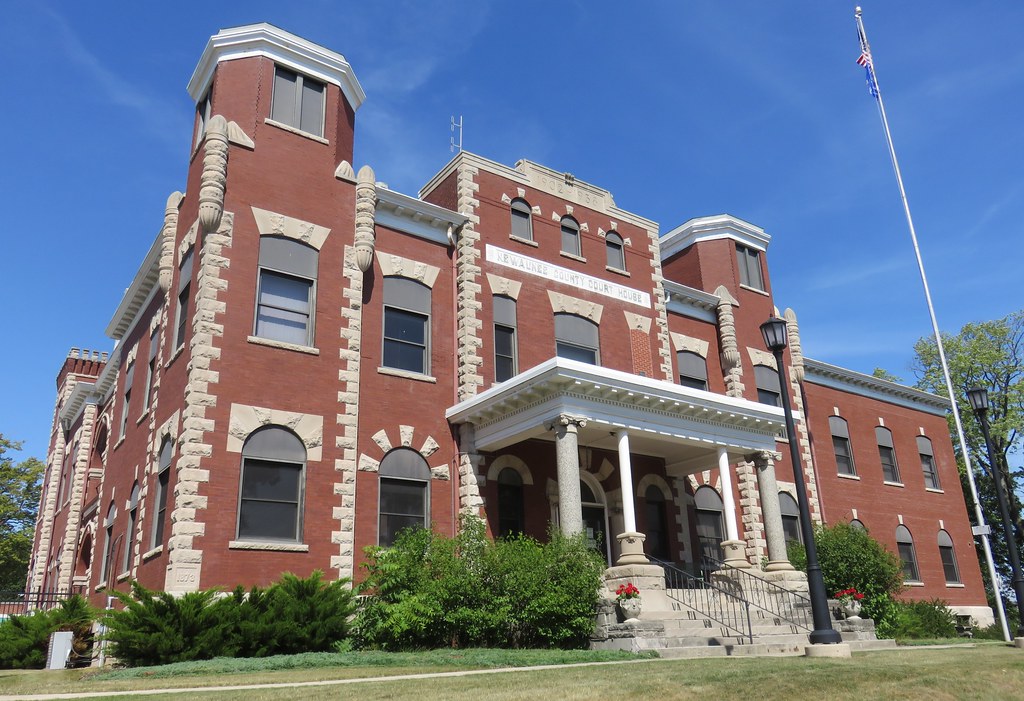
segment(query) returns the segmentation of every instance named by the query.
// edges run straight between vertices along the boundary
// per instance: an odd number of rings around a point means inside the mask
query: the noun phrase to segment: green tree
[[[943,343],[958,407],[986,521],[993,526],[991,540],[997,567],[1005,583],[1010,580],[1006,543],[1002,533],[993,480],[994,474],[1003,480],[1019,545],[1023,544],[1020,500],[1014,488],[1021,473],[1022,427],[1024,423],[1024,309],[999,320],[966,324],[957,335],[943,334]],[[915,345],[916,358],[913,369],[918,378],[917,387],[942,396],[948,396],[934,338],[921,338]],[[966,391],[976,385],[989,389],[989,420],[996,466],[991,465],[979,424],[967,400]],[[970,499],[961,451],[951,413],[949,419],[965,494]]]
[[[881,367],[876,367],[872,373],[872,377],[899,384],[903,384],[904,382],[902,378]]]
[[[45,464],[32,457],[16,463],[7,451],[21,451],[21,443],[7,439],[0,433],[0,590],[21,589],[25,586],[41,489],[41,478]]]

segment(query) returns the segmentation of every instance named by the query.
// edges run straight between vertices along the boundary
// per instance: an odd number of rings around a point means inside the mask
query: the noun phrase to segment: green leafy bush
[[[349,620],[354,611],[354,597],[344,581],[324,582],[322,572],[315,572],[305,580],[289,573],[266,589],[255,587],[247,591],[240,587],[228,595],[219,595],[215,590],[187,593],[180,596],[150,591],[133,582],[131,594],[116,594],[125,608],[111,612],[105,617],[112,655],[127,666],[164,664],[221,657],[257,657],[329,650],[348,634]]]
[[[47,611],[40,611],[22,616],[13,616],[0,624],[0,668],[6,669],[19,668],[41,668],[45,666],[49,637],[55,631],[64,630],[73,632],[72,657],[89,659],[92,647],[92,624],[95,616],[94,612],[83,597],[76,595],[61,602],[59,606]]]
[[[359,590],[366,595],[357,617],[355,635],[359,647],[393,650],[406,650],[442,647],[584,647],[593,628],[593,617],[605,561],[587,547],[583,537],[567,538],[553,532],[547,545],[525,537],[493,542],[487,538],[483,522],[479,518],[463,517],[459,532],[453,539],[422,529],[403,532],[391,548],[368,548],[367,577]]]
[[[907,602],[897,602],[894,607],[894,613],[891,624],[892,630],[889,636],[899,640],[908,639],[956,638],[955,617],[944,601],[938,599]]]
[[[815,529],[815,543],[827,593],[831,596],[839,591],[852,587],[864,594],[862,616],[874,619],[880,637],[887,637],[885,626],[893,618],[894,597],[903,587],[902,567],[899,559],[865,531],[843,523],[837,523],[832,525],[818,525]],[[788,552],[790,562],[799,569],[806,570],[806,556],[803,546],[797,543],[791,543]]]

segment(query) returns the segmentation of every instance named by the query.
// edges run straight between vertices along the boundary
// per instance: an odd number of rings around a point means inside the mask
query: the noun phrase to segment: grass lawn
[[[724,658],[685,660],[643,660],[622,664],[593,665],[547,670],[513,670],[468,676],[360,682],[285,689],[278,688],[170,693],[160,699],[210,698],[255,701],[284,698],[321,699],[356,698],[361,699],[468,700],[553,698],[559,700],[633,698],[684,699],[697,698],[734,699],[821,698],[829,701],[847,699],[926,699],[936,701],[951,699],[1024,699],[1024,651],[994,643],[940,649],[912,648],[856,654],[852,659],[760,658]],[[160,667],[134,671],[132,679],[86,672],[0,672],[0,695],[11,695],[95,692],[99,697],[111,690],[307,682],[453,671],[462,668],[493,669],[505,664],[524,664],[525,658],[501,651],[438,651],[391,658],[389,662],[352,659],[353,666],[324,666],[274,670],[224,666],[205,672],[180,670],[170,677]],[[532,664],[554,663],[543,653],[532,652]]]

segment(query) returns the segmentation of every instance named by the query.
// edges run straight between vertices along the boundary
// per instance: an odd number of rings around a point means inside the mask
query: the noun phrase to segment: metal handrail
[[[809,632],[813,631],[813,622],[811,612],[811,602],[809,597],[753,574],[741,568],[737,568],[711,557],[705,556],[706,560],[718,570],[728,569],[731,577],[736,578],[745,596],[751,605],[786,623]]]
[[[59,591],[23,591],[19,590],[7,591],[0,591],[0,616],[25,615],[35,610],[52,608],[74,595],[82,593],[82,587],[73,587],[67,590]]]
[[[666,593],[669,597],[681,605],[691,609],[720,625],[753,644],[752,625],[750,615],[750,602],[728,590],[700,577],[695,576],[677,567],[673,564],[648,556],[650,561],[662,567],[665,571]],[[692,603],[675,594],[676,590],[687,590],[696,601]]]

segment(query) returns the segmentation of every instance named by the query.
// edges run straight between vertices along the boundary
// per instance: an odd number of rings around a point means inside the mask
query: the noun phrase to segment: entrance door
[[[584,531],[589,545],[605,556],[606,562],[610,562],[610,544],[607,536],[606,513],[604,505],[587,483],[581,480],[580,485],[582,508],[582,518]]]

